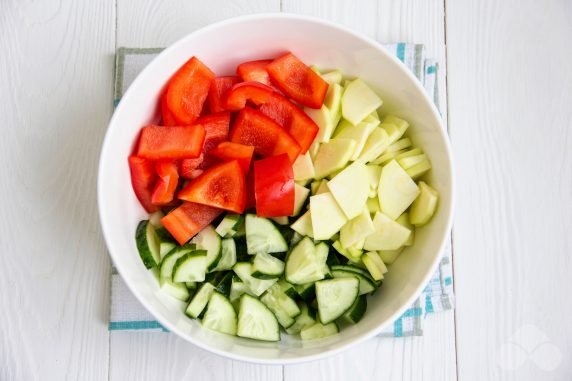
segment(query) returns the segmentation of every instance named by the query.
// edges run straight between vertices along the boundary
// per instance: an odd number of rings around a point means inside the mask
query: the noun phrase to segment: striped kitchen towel
[[[380,335],[390,337],[419,336],[423,334],[423,321],[427,314],[452,309],[454,304],[453,287],[453,280],[451,266],[451,248],[450,243],[445,249],[438,269],[420,296],[409,309]],[[111,302],[109,330],[113,331],[118,330],[139,330],[167,332],[137,300],[131,293],[114,267],[111,282]],[[420,44],[397,43],[384,46],[401,60],[423,84],[428,94],[439,109],[439,100],[437,76],[439,66],[435,60],[425,58],[424,46]],[[116,55],[115,82],[115,95],[114,104],[117,105],[125,91],[140,72],[163,49],[159,48],[145,49],[119,48]]]

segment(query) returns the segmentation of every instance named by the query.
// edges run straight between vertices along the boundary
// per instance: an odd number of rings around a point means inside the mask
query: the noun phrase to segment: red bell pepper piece
[[[286,153],[293,163],[300,153],[300,147],[293,138],[274,121],[258,111],[248,107],[244,107],[240,112],[230,133],[230,142],[253,146],[256,153],[264,157],[272,156]]]
[[[152,203],[156,205],[166,205],[172,202],[178,184],[179,176],[177,163],[170,161],[159,161],[155,163],[155,170],[159,178],[155,185],[152,197]]]
[[[210,87],[208,98],[209,99],[210,111],[214,113],[220,112],[225,110],[224,103],[224,97],[228,90],[229,90],[235,85],[240,82],[240,78],[236,76],[225,76],[221,77],[217,77],[212,80]]]
[[[180,199],[227,210],[242,214],[245,208],[246,198],[246,192],[244,175],[237,161],[228,162],[216,165],[206,170],[198,177],[190,182],[179,192],[178,197]]]
[[[175,126],[178,124],[174,116],[168,108],[167,106],[166,97],[166,92],[164,92],[161,96],[161,105],[162,125],[165,126]]]
[[[280,125],[294,138],[301,148],[301,153],[305,154],[311,145],[319,131],[319,127],[316,124],[306,113],[280,94],[274,93],[266,103],[260,105],[259,110],[262,113],[272,119]]]
[[[255,197],[254,178],[254,170],[250,170],[246,176],[246,209],[251,209],[255,207],[256,203]]]
[[[211,155],[223,161],[228,161],[237,160],[244,174],[247,174],[249,170],[252,157],[254,153],[254,147],[230,142],[223,142],[209,152]]]
[[[192,238],[222,213],[222,210],[210,206],[197,204],[189,202],[185,202],[161,219],[161,223],[178,242],[182,245]]]
[[[267,217],[289,216],[293,214],[295,196],[294,191],[294,178],[293,169],[288,157],[286,154],[285,154],[254,161],[254,179],[256,206],[256,212],[258,216]]]
[[[237,74],[241,77],[243,81],[253,81],[261,83],[266,85],[271,86],[270,78],[266,68],[273,60],[257,60],[241,63],[237,68]]]
[[[224,102],[225,109],[232,111],[237,111],[242,109],[246,106],[247,100],[257,105],[267,102],[275,91],[269,86],[256,82],[242,82],[235,85],[232,88],[226,95]]]
[[[143,128],[140,137],[137,155],[149,159],[172,159],[191,158],[198,157],[201,152],[205,136],[205,130],[202,125],[186,126],[162,126],[150,125]]]
[[[215,75],[208,67],[195,57],[192,57],[175,73],[168,83],[166,100],[167,106],[179,125],[191,125],[199,117],[208,94],[211,82]]]
[[[266,67],[272,82],[284,93],[297,102],[305,106],[313,108],[320,108],[324,101],[328,87],[328,83],[290,52],[276,59]]]
[[[210,151],[216,147],[220,143],[228,140],[228,136],[230,123],[230,112],[220,112],[222,113],[211,114],[197,119],[196,123],[202,125],[205,130],[205,137],[201,153],[198,158],[186,159],[182,160],[181,165],[181,176],[190,179],[196,178],[202,172],[197,170],[206,169],[215,163],[216,158],[210,155]]]
[[[152,203],[152,196],[153,188],[157,179],[157,175],[154,169],[153,162],[143,158],[135,156],[129,156],[128,161],[130,170],[132,186],[135,194],[142,206],[148,213],[152,213],[160,209]]]

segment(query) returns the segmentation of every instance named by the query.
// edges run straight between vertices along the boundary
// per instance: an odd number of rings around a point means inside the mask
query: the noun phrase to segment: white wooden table
[[[0,380],[231,380],[427,380],[572,379],[572,159],[572,2],[567,0],[379,0],[257,0],[231,1],[165,0],[31,1],[3,0],[0,4],[0,211],[0,251],[3,264],[0,279]],[[259,366],[219,358],[167,334],[107,332],[110,266],[96,212],[96,170],[101,142],[112,111],[112,80],[115,47],[163,47],[205,24],[238,15],[279,11],[308,14],[336,21],[383,42],[406,41],[426,43],[428,54],[439,59],[442,68],[440,93],[454,148],[458,186],[458,200],[454,233],[455,310],[428,318],[424,337],[399,339],[374,339],[327,360],[292,366]]]

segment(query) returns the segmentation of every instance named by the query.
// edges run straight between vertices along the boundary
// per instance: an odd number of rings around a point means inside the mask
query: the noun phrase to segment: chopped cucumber
[[[419,178],[429,171],[431,169],[431,165],[429,161],[425,160],[407,169],[406,172],[411,178],[415,180]]]
[[[292,167],[294,174],[294,181],[306,180],[311,179],[315,177],[314,165],[313,165],[311,157],[309,153],[305,153],[307,154],[299,155]]]
[[[216,290],[226,296],[229,296],[231,291],[231,287],[233,276],[234,278],[233,272],[229,271],[218,271],[216,272],[207,274],[206,280],[214,286]]]
[[[381,178],[382,167],[378,165],[368,164],[366,167],[368,172],[370,189],[371,190],[377,191],[379,184],[380,176]],[[377,195],[377,192],[375,192],[375,195]]]
[[[187,289],[191,290],[195,290],[197,287],[197,283],[195,282],[185,282],[185,287],[186,285]]]
[[[161,283],[165,281],[173,281],[173,269],[178,259],[193,251],[196,246],[191,244],[180,247],[174,249],[164,257],[161,263],[160,270],[160,279]]]
[[[217,265],[222,255],[222,241],[220,237],[212,226],[208,225],[199,232],[190,242],[196,245],[197,249],[206,250],[207,252],[207,256],[206,260],[207,264],[207,270],[212,271]]]
[[[161,262],[165,256],[177,246],[175,243],[169,242],[161,242],[159,246],[159,250],[161,259]]]
[[[318,186],[313,194],[314,195],[323,194],[321,193],[329,192],[328,184],[328,180],[324,179],[322,179]]]
[[[310,185],[310,190],[312,195],[314,195],[316,192],[322,181],[326,181],[324,180],[321,181],[317,180],[316,181],[312,181]]]
[[[326,325],[317,322],[313,325],[305,328],[303,328],[300,333],[301,340],[311,340],[323,338],[331,336],[337,334],[339,330],[338,326],[333,322]]]
[[[389,137],[386,131],[382,128],[376,127],[371,133],[367,139],[359,157],[358,160],[365,163],[371,162],[375,159],[385,151],[389,145]]]
[[[345,88],[345,90],[342,96],[342,116],[356,126],[359,123],[366,117],[381,106],[383,102],[375,92],[361,79],[357,78],[349,83]]]
[[[356,277],[359,281],[359,295],[367,294],[375,291],[377,287],[375,281],[371,277],[368,272],[357,267],[353,266],[340,266],[332,266],[332,274],[334,278],[351,278]]]
[[[371,215],[375,215],[376,212],[380,211],[378,198],[376,193],[376,196],[374,197],[368,198],[367,203],[367,208]]]
[[[322,74],[321,73],[321,77],[330,85],[330,87],[334,84],[340,84],[343,78],[341,71],[337,70],[331,70],[333,71],[326,72]]]
[[[400,155],[406,152],[406,150],[402,150],[404,151],[386,152],[388,151],[385,152],[374,160],[371,161],[372,164],[380,165],[384,165],[390,161],[393,160]]]
[[[370,182],[368,170],[366,165],[358,161],[347,167],[328,182],[328,187],[335,200],[348,219],[351,219],[359,215],[363,210],[369,196]],[[325,237],[321,239],[326,239],[330,237]],[[317,236],[315,231],[316,238]]]
[[[215,286],[207,282],[203,283],[191,300],[185,311],[188,316],[195,319],[199,317],[205,308],[210,298],[215,291]]]
[[[161,220],[164,216],[164,213],[161,211],[157,211],[149,215],[149,222],[158,230],[163,226],[161,222]]]
[[[270,219],[279,225],[288,225],[289,221],[288,216],[281,216],[279,217],[270,217]],[[295,186],[299,186],[299,185],[295,183]],[[301,187],[305,189],[307,188]]]
[[[276,226],[269,220],[265,218],[259,217],[253,214],[247,214],[245,223],[246,227],[246,237],[248,252],[248,254],[284,252],[288,250],[288,246],[284,238]]]
[[[355,126],[348,121],[344,119],[340,123],[336,129],[336,133],[335,137],[338,138],[352,139],[356,142],[356,146],[352,155],[350,158],[351,161],[357,160],[360,155],[367,140],[369,136],[373,131],[376,127],[376,124],[372,123],[361,122]],[[376,122],[379,124],[379,121]]]
[[[367,309],[367,295],[360,295],[354,302],[347,312],[343,315],[343,319],[348,322],[352,324],[357,324],[363,317]]]
[[[309,283],[297,285],[294,286],[297,293],[300,297],[301,298],[306,301],[309,302],[315,298],[315,283],[313,282],[309,282]]]
[[[331,192],[328,192],[310,197],[310,213],[314,239],[319,240],[326,240],[338,232],[347,221],[347,217],[339,206]]]
[[[316,179],[321,179],[338,170],[342,169],[349,161],[355,150],[357,144],[354,140],[350,139],[334,138],[327,142],[320,144],[320,146],[314,160],[314,166]]]
[[[156,267],[160,264],[161,258],[159,247],[159,242],[153,224],[147,220],[139,222],[136,232],[136,245],[140,256],[146,268],[150,269],[151,268]]]
[[[334,128],[331,132],[324,131],[323,139],[328,132],[330,137],[335,130],[340,120],[342,115],[341,104],[341,100],[343,93],[343,87],[338,84],[331,84],[328,89],[326,96],[324,100],[324,105],[330,112]]]
[[[174,282],[200,282],[204,281],[207,268],[207,252],[204,250],[195,250],[180,257],[176,262],[173,268],[172,277]]]
[[[269,288],[275,283],[277,282],[277,278],[271,279],[258,279],[252,276],[253,272],[252,265],[246,262],[237,262],[233,268],[233,270],[236,274],[242,281],[251,291],[255,296],[260,296]]]
[[[201,322],[203,326],[211,330],[231,335],[236,335],[237,329],[237,314],[229,300],[224,295],[214,291],[209,300],[206,312]]]
[[[393,220],[397,219],[412,203],[416,199],[420,192],[418,187],[405,171],[399,165],[396,161],[393,160],[383,167],[378,188],[378,197],[381,211]]]
[[[375,230],[368,208],[363,208],[362,212],[356,217],[346,223],[340,230],[340,242],[344,249],[352,246],[358,243],[374,232]]]
[[[264,293],[260,300],[274,313],[280,324],[285,328],[287,328],[294,324],[294,318],[299,315],[301,311],[295,301],[286,295],[280,288],[279,284],[275,284]]]
[[[336,240],[332,245],[333,248],[340,254],[345,257],[349,260],[353,262],[358,261],[360,257],[359,256],[355,256],[346,249],[344,249],[340,241]]]
[[[291,284],[283,279],[280,279],[277,283],[283,293],[288,296],[292,298],[298,297],[298,293],[296,291],[295,287]]]
[[[413,203],[410,210],[410,215],[411,223],[417,226],[421,226],[427,223],[431,219],[435,212],[437,206],[439,195],[437,191],[422,181],[419,182],[420,193],[416,200]]]
[[[237,261],[237,252],[235,240],[232,238],[223,238],[221,244],[221,257],[217,265],[212,271],[216,271],[231,270]]]
[[[384,264],[389,265],[393,264],[399,255],[400,255],[404,248],[403,247],[395,250],[382,250],[378,251],[378,254],[384,263]]]
[[[240,300],[238,318],[237,336],[266,341],[276,341],[280,340],[280,331],[278,322],[274,314],[259,300],[245,293]]]
[[[419,148],[414,148],[412,149],[399,154],[395,158],[398,162],[398,164],[400,160],[408,157],[415,156],[423,154],[423,151]]]
[[[318,133],[315,139],[316,142],[328,142],[336,126],[334,122],[333,116],[329,109],[323,104],[320,109],[315,109],[307,107],[304,108],[304,112],[312,119],[319,128]]]
[[[373,223],[375,228],[375,232],[366,238],[364,248],[369,251],[386,250],[394,250],[400,248],[409,238],[411,231],[402,225],[394,221],[383,213],[378,211],[373,219]]]
[[[303,236],[307,236],[313,238],[313,230],[310,211],[307,211],[292,224],[291,227],[295,232]]]
[[[189,292],[185,284],[172,282],[171,280],[163,280],[161,284],[161,291],[177,299],[182,301],[186,301],[189,297]]]
[[[325,263],[327,259],[327,251],[325,258],[321,249],[318,253],[311,239],[306,237],[295,246],[287,256],[285,270],[285,279],[292,284],[304,284],[325,278]]]
[[[387,115],[384,119],[384,123],[392,124],[396,126],[400,134],[398,138],[402,136],[406,131],[409,126],[408,122],[393,115]]]
[[[316,282],[316,298],[318,305],[319,318],[322,324],[326,324],[331,322],[343,315],[352,305],[358,296],[360,282],[357,277],[345,277]]]
[[[242,215],[229,213],[222,220],[217,227],[215,231],[222,237],[230,237],[234,236],[239,228],[244,222],[244,218]]]
[[[295,319],[294,324],[287,328],[286,332],[291,335],[298,334],[300,333],[302,329],[306,328],[316,323],[315,315],[312,310],[308,308],[307,304],[301,301],[298,305],[300,313]]]
[[[400,152],[411,146],[412,144],[411,140],[408,138],[404,138],[397,141],[392,144],[387,148],[386,152],[396,152],[400,151]]]
[[[409,219],[409,215],[406,211],[396,219],[396,222],[407,228],[412,231],[408,239],[404,244],[404,246],[409,246],[413,245],[414,241],[415,226],[411,224]]]
[[[366,252],[362,257],[362,262],[364,263],[372,278],[377,281],[384,279],[383,272],[387,270],[383,262],[379,256],[376,252]]]
[[[250,290],[238,277],[234,276],[232,279],[231,284],[231,288],[229,298],[232,304],[233,303],[237,302],[244,293],[252,294],[250,295],[254,296]]]
[[[396,156],[396,159],[398,163],[402,168],[406,170],[424,161],[427,161],[427,156],[424,154],[419,154],[421,155],[411,156],[407,157],[398,159]]]
[[[300,214],[301,211],[303,206],[307,199],[310,192],[311,191],[307,188],[296,184],[294,186],[294,192],[295,196],[293,213],[292,216],[296,216]],[[288,219],[286,216],[286,224],[288,223]]]
[[[272,279],[280,277],[283,274],[285,265],[284,262],[276,258],[269,254],[265,253],[258,253],[255,257],[252,264],[252,269],[253,271],[252,276],[259,279]]]

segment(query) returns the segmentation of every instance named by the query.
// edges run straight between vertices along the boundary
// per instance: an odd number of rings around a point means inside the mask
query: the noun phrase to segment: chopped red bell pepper
[[[237,160],[216,165],[208,169],[201,175],[187,184],[178,194],[178,198],[183,200],[211,206],[239,213],[243,212],[245,208],[246,196],[245,179]]]
[[[212,80],[210,87],[208,98],[209,99],[210,111],[214,113],[220,112],[225,110],[224,104],[223,100],[226,93],[236,84],[240,82],[240,78],[236,76],[224,76],[222,77],[217,77]]]
[[[205,130],[205,137],[201,154],[196,158],[182,160],[181,165],[181,176],[190,179],[196,178],[202,172],[196,170],[201,170],[209,167],[216,162],[216,158],[210,155],[210,151],[216,147],[220,143],[228,140],[228,136],[230,123],[230,112],[221,112],[209,115],[197,119],[196,123],[202,125]]]
[[[174,116],[168,108],[167,106],[166,99],[166,92],[164,92],[161,96],[161,105],[162,125],[165,126],[175,126],[178,124]]]
[[[254,178],[254,171],[250,170],[247,174],[245,179],[246,183],[246,209],[251,209],[255,207],[256,203],[255,197]]]
[[[205,130],[202,125],[186,126],[162,126],[150,125],[143,128],[141,134],[138,147],[137,155],[149,159],[170,159],[193,158],[198,157],[201,152],[205,136]]]
[[[142,206],[147,212],[152,213],[160,209],[152,203],[152,196],[153,188],[157,179],[157,175],[154,169],[153,162],[144,158],[133,156],[129,156],[128,161],[130,170],[132,186],[135,194]]]
[[[294,178],[293,169],[288,157],[285,153],[280,155],[271,157],[260,160],[254,161],[254,181],[256,205],[256,215],[264,217],[270,217],[289,216],[293,214],[295,196],[294,191]]]
[[[210,206],[192,203],[193,202],[185,202],[161,219],[161,223],[178,242],[182,245],[192,238],[222,213],[222,210]]]
[[[173,201],[174,195],[178,184],[179,176],[177,163],[172,161],[159,161],[155,163],[155,170],[159,178],[155,185],[152,196],[152,203],[156,205],[167,205]]]
[[[241,77],[243,81],[253,81],[261,83],[266,85],[271,86],[270,78],[266,68],[273,60],[257,60],[241,63],[237,68],[237,74]]]
[[[252,157],[254,153],[254,147],[230,142],[223,142],[209,152],[211,155],[218,158],[223,161],[228,161],[237,160],[242,169],[244,174],[247,174],[249,170]]]
[[[211,82],[215,75],[208,67],[195,57],[192,57],[175,73],[168,83],[166,100],[167,106],[173,115],[179,125],[191,125],[199,117],[208,94]]]
[[[256,105],[259,105],[267,102],[275,91],[269,86],[256,82],[242,82],[235,85],[232,88],[226,95],[224,102],[225,109],[232,111],[236,111],[240,110],[246,106],[247,101],[249,101]]]
[[[231,130],[230,137],[230,142],[246,145],[254,146],[255,152],[264,157],[272,156],[286,153],[293,163],[300,153],[300,147],[293,138],[274,121],[256,110],[249,107],[244,107],[240,112]]]
[[[305,106],[313,108],[320,108],[324,101],[328,87],[328,83],[299,59],[290,52],[276,59],[266,67],[272,82],[284,93],[297,102]]]
[[[305,154],[311,145],[319,131],[319,127],[316,124],[306,113],[280,94],[274,93],[265,104],[260,105],[259,111],[273,120],[280,125],[294,138],[301,148],[301,153]]]

